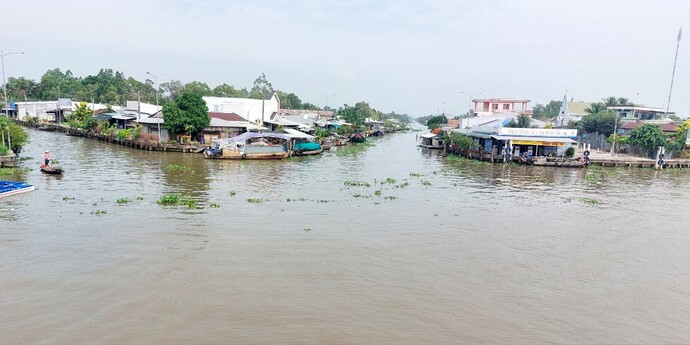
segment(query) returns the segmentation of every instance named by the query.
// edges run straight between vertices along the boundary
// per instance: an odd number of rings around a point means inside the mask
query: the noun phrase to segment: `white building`
[[[655,107],[633,106],[611,106],[607,108],[616,111],[620,119],[621,123],[640,121],[648,123],[659,124],[664,124],[673,122],[674,121],[668,118],[664,109]],[[672,115],[676,113],[669,111],[668,115]]]
[[[206,96],[202,97],[208,107],[209,112],[216,113],[234,113],[244,118],[253,123],[260,124],[264,121],[270,120],[274,113],[278,113],[280,106],[280,101],[276,92],[272,92],[265,100],[258,99],[219,97],[214,97]]]
[[[45,101],[23,102],[19,102],[15,103],[17,108],[17,118],[20,120],[25,120],[29,117],[38,117],[40,121],[55,121],[56,119],[55,114],[58,109],[67,114],[75,111],[77,106],[81,102],[73,101],[66,99],[62,99],[54,101]],[[94,110],[105,109],[109,106],[105,104],[95,103],[87,103],[87,108]],[[113,109],[118,110],[120,106],[114,106]]]

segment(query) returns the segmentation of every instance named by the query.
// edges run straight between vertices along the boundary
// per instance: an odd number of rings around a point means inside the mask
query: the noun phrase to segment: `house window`
[[[492,104],[492,110],[498,110],[498,104]]]
[[[510,109],[510,105],[508,104],[504,104],[503,106],[503,110],[508,110]]]

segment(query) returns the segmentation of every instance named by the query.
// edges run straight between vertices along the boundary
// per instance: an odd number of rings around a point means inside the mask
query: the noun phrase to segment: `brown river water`
[[[195,154],[147,152],[64,135],[30,130],[31,140],[22,154],[30,171],[0,178],[26,181],[36,186],[36,191],[0,200],[0,343],[282,343],[433,344],[462,343],[690,343],[690,171],[594,168],[575,170],[492,164],[449,158],[415,147],[417,132],[392,134],[373,141],[370,147],[329,152],[320,156],[267,162],[206,160]],[[49,149],[66,172],[62,177],[44,175],[37,169],[42,150]],[[157,205],[159,197],[171,194],[186,195],[197,202],[196,207]]]

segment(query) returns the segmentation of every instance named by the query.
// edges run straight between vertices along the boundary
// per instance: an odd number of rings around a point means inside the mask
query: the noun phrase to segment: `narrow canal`
[[[31,142],[22,154],[30,171],[1,178],[25,181],[36,186],[36,191],[0,200],[0,343],[546,343],[690,343],[690,212],[690,172],[592,168],[576,170],[499,165],[441,157],[438,152],[415,148],[417,132],[387,135],[361,150],[352,147],[319,156],[272,162],[204,160],[201,155],[141,151],[60,134],[30,130]],[[46,148],[66,171],[63,177],[44,175],[38,170],[39,158]],[[160,197],[174,194],[187,196],[196,207],[157,205]]]

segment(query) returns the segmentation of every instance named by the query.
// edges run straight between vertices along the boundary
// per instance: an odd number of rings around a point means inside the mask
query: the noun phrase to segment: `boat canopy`
[[[296,139],[306,139],[311,140],[315,139],[315,137],[297,130],[289,128],[285,128],[283,129],[291,138]]]
[[[247,132],[237,136],[222,140],[227,140],[226,143],[231,143],[245,141],[249,139],[266,137],[267,138],[276,138],[286,140],[286,141],[291,139],[290,135],[285,134],[270,132],[254,133],[256,132]]]

